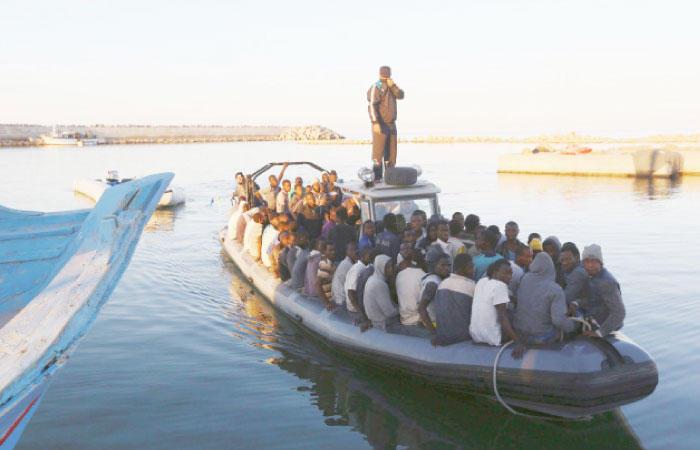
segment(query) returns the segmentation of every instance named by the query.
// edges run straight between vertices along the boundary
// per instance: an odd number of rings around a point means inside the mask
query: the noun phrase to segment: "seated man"
[[[562,289],[554,280],[555,271],[553,262],[547,253],[543,252],[535,257],[527,274],[523,276],[517,293],[518,303],[513,324],[516,331],[524,340],[526,344],[551,344],[560,338],[560,330],[567,333],[574,331],[575,322],[568,317],[564,293]]]
[[[464,220],[464,229],[462,233],[460,233],[459,237],[465,245],[468,251],[475,245],[476,234],[476,230],[480,223],[480,217],[474,214],[468,214]],[[476,256],[470,254],[471,257]]]
[[[505,233],[506,239],[498,245],[495,251],[509,261],[514,261],[515,259],[516,248],[520,245],[525,245],[517,239],[519,228],[517,223],[513,221],[509,221],[505,226]]]
[[[432,303],[437,325],[437,333],[431,341],[434,345],[450,345],[457,342],[465,341],[470,339],[469,329],[475,284],[473,280],[474,268],[471,256],[464,253],[456,255],[453,264],[454,273],[440,283]]]
[[[480,280],[486,273],[487,268],[498,259],[504,259],[501,255],[497,254],[494,250],[498,242],[498,236],[489,229],[485,229],[478,234],[476,242],[476,245],[482,253],[474,257],[475,275],[475,280]]]
[[[337,305],[345,305],[347,301],[345,286],[348,272],[358,260],[358,247],[356,242],[349,242],[346,246],[346,256],[339,264],[335,270],[332,281],[331,291],[334,300]]]
[[[431,304],[435,298],[437,290],[442,281],[449,276],[451,267],[451,259],[448,254],[429,255],[427,259],[430,273],[421,280],[421,286],[420,301],[418,307],[418,311],[424,325],[432,335],[436,335],[436,330],[433,322],[435,321],[434,308]]]
[[[304,192],[304,188],[301,184],[294,185],[294,190],[290,193],[288,206],[289,210],[289,213],[295,217],[301,207],[303,206],[305,197]]]
[[[565,287],[565,283],[562,266],[561,265],[560,258],[561,244],[559,240],[556,236],[548,236],[543,242],[543,251],[547,253],[552,260],[555,267],[555,280],[562,288]]]
[[[277,194],[276,201],[276,212],[279,214],[290,214],[289,199],[289,195],[291,191],[291,184],[290,180],[283,180],[282,185],[282,190]]]
[[[328,241],[333,243],[336,249],[336,262],[342,261],[345,257],[348,243],[353,242],[357,242],[357,235],[355,227],[347,223],[348,219],[347,211],[342,207],[335,208],[335,225],[328,232],[327,237]]]
[[[282,240],[282,234],[280,234],[280,242],[284,245],[280,250],[278,257],[278,271],[279,277],[283,283],[291,278],[291,269],[288,263],[288,256],[290,251],[295,247],[296,243],[296,234],[289,231],[286,238],[286,242]]]
[[[268,225],[264,228],[262,235],[261,257],[263,264],[269,269],[271,266],[270,254],[279,236],[279,218],[275,216],[270,219],[270,220]]]
[[[286,225],[282,225],[281,230],[278,236],[278,241],[272,248],[269,254],[270,264],[270,270],[276,278],[280,278],[279,271],[279,256],[283,250],[287,248],[288,243],[289,239],[289,233],[286,229]]]
[[[515,254],[515,260],[510,262],[513,273],[511,281],[509,284],[509,290],[512,298],[517,302],[517,295],[519,284],[522,278],[528,270],[529,265],[532,263],[533,259],[532,251],[530,247],[521,243],[516,247]]]
[[[423,264],[423,256],[419,249],[412,249],[409,265],[399,272],[396,277],[396,288],[399,306],[400,318],[402,324],[410,326],[421,324],[421,317],[418,311],[418,306],[420,301],[421,287],[421,280],[427,275],[422,268]]]
[[[568,242],[562,245],[560,258],[565,284],[564,290],[567,304],[570,308],[569,312],[572,314],[576,310],[576,306],[571,306],[572,302],[578,299],[582,299],[588,296],[588,287],[589,277],[580,259],[580,252],[576,245],[572,242]]]
[[[400,246],[399,254],[397,257],[397,268],[396,272],[399,273],[405,268],[411,266],[411,256],[414,249],[412,245],[406,242],[402,242]]]
[[[539,253],[543,251],[543,246],[542,242],[540,238],[534,237],[529,241],[529,245],[533,252],[533,257],[536,257]]]
[[[375,246],[375,224],[370,220],[368,220],[363,223],[362,228],[362,235],[359,242],[359,250],[363,250],[365,247],[372,248]]]
[[[300,290],[304,287],[304,283],[309,254],[308,243],[308,236],[306,232],[301,230],[296,233],[296,247],[290,251],[287,257],[288,261],[288,267],[292,267],[290,283],[292,288]]]
[[[473,341],[477,343],[484,343],[495,346],[500,346],[503,342],[503,333],[517,344],[512,354],[513,358],[518,359],[522,356],[523,345],[513,329],[507,313],[507,306],[509,299],[507,286],[512,276],[512,270],[509,262],[501,257],[489,266],[485,276],[476,283],[472,307],[472,314],[469,331]]]
[[[366,284],[364,296],[364,304],[367,317],[371,322],[373,327],[384,330],[396,323],[399,315],[399,311],[392,300],[387,280],[393,273],[393,263],[390,257],[381,253],[375,258],[374,267],[374,273],[368,280]]]
[[[244,248],[257,262],[262,263],[261,256],[262,235],[263,227],[263,215],[258,212],[253,215],[252,219],[246,227],[243,240]]]
[[[385,230],[377,234],[376,239],[376,247],[380,253],[389,256],[395,262],[399,253],[401,241],[400,237],[398,235],[396,214],[389,213],[384,216],[383,221]]]
[[[325,211],[323,215],[323,225],[321,231],[321,238],[327,239],[329,231],[335,226],[337,220],[336,213],[335,209],[332,208]]]
[[[596,243],[584,248],[582,257],[584,267],[590,277],[589,284],[589,296],[579,302],[575,301],[571,304],[576,304],[581,311],[590,316],[594,326],[598,327],[596,331],[582,333],[585,335],[603,337],[622,328],[626,312],[622,299],[619,284],[613,276],[603,265],[602,250]]]
[[[359,320],[356,320],[355,324],[361,326],[361,332],[363,332],[372,327],[372,325],[367,316],[364,302],[365,300],[366,284],[368,280],[375,272],[374,264],[370,263],[358,276],[356,294],[361,316]],[[379,254],[379,253],[376,249],[372,249],[370,256],[370,261],[374,261]]]
[[[332,286],[334,271],[333,261],[335,257],[335,248],[333,244],[329,242],[326,242],[324,251],[318,263],[316,282],[317,292],[325,304],[328,311],[332,311],[336,307],[336,303],[334,301],[332,291]]]
[[[420,249],[425,256],[429,247],[434,244],[437,240],[437,223],[428,223],[425,233],[425,236],[419,239],[416,243],[415,247]]]
[[[454,219],[448,223],[449,232],[449,236],[447,240],[447,250],[453,261],[458,254],[466,253],[467,251],[466,245],[458,237],[463,229],[463,225],[462,221],[454,220]],[[443,239],[439,237],[444,234],[439,226],[438,231],[438,239]]]
[[[345,284],[346,301],[346,306],[349,312],[358,313],[358,318],[362,310],[359,303],[357,291],[358,289],[358,281],[361,273],[367,269],[371,262],[372,248],[366,247],[360,251],[360,256],[358,260],[347,273]]]
[[[320,295],[317,284],[318,269],[319,263],[325,251],[326,241],[320,238],[316,238],[311,240],[310,252],[308,257],[306,270],[305,272],[304,285],[302,291],[302,295],[313,297],[319,297]]]
[[[416,209],[411,215],[409,222],[409,227],[414,233],[417,241],[425,237],[425,222],[423,216],[422,211]]]
[[[319,211],[319,208],[316,203],[314,195],[310,192],[306,192],[304,205],[299,208],[296,219],[300,227],[306,230],[310,238],[317,238],[321,236],[322,218]]]
[[[277,177],[274,175],[269,175],[269,187],[264,188],[257,192],[256,195],[259,199],[264,201],[266,204],[268,209],[272,211],[276,211],[276,200],[278,195],[280,191],[279,182],[283,177],[285,171],[289,164],[285,162],[280,173]]]

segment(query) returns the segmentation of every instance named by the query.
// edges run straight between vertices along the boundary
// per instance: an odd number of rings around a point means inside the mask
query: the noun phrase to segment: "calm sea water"
[[[525,236],[534,231],[583,245],[595,242],[602,246],[606,265],[621,283],[627,314],[624,331],[656,358],[660,374],[659,386],[649,398],[585,422],[543,423],[512,416],[492,400],[464,395],[458,396],[362,366],[335,353],[297,328],[254,292],[220,250],[215,234],[226,222],[235,171],[251,171],[269,161],[308,160],[339,171],[341,176],[354,177],[359,164],[369,160],[368,146],[306,146],[289,143],[230,143],[212,144],[0,149],[0,204],[21,209],[56,210],[90,207],[93,202],[72,192],[72,179],[86,177],[100,178],[111,168],[128,177],[169,170],[177,174],[174,182],[186,188],[187,204],[174,210],[158,211],[143,235],[128,270],[82,342],[55,380],[19,443],[19,448],[416,448],[697,448],[700,444],[699,398],[700,344],[697,331],[700,314],[700,285],[697,273],[700,179],[687,177],[679,182],[496,174],[497,154],[521,150],[521,145],[456,144],[452,145],[404,144],[399,149],[400,162],[421,164],[427,177],[442,187],[442,212],[479,213],[483,223],[500,225],[514,218]],[[312,172],[289,169],[287,175],[311,178]]]

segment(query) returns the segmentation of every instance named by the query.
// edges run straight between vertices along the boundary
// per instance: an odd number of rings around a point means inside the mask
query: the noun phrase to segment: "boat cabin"
[[[395,182],[391,184],[384,182],[375,183],[373,179],[372,170],[368,168],[361,168],[358,172],[358,178],[354,180],[340,179],[334,184],[342,190],[344,197],[353,197],[357,199],[361,214],[362,223],[367,220],[381,221],[387,213],[402,214],[408,222],[414,211],[419,209],[425,212],[428,217],[440,213],[438,194],[442,191],[435,185],[427,181],[418,179],[421,173],[420,167],[415,166],[411,168],[403,168],[398,171],[409,172],[409,176],[392,177]],[[314,163],[305,161],[295,162],[271,162],[245,177],[247,197],[252,199],[255,180],[271,168],[285,164],[289,166],[301,166],[306,165],[321,172],[327,171]]]
[[[406,185],[391,185],[383,183],[374,183],[357,180],[340,180],[334,184],[339,187],[346,196],[352,196],[358,198],[363,224],[365,220],[381,221],[387,213],[402,214],[408,221],[414,211],[418,209],[425,211],[428,217],[440,213],[438,194],[442,191],[432,183],[423,180],[419,180],[412,184]]]

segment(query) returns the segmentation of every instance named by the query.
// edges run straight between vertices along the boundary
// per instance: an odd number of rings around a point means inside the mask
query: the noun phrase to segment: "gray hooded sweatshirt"
[[[517,296],[518,302],[515,314],[514,325],[516,332],[525,336],[540,338],[550,333],[556,328],[568,332],[573,331],[576,323],[567,317],[567,309],[564,292],[561,287],[554,282],[554,265],[548,254],[542,252],[537,255],[531,264],[528,273],[524,275],[520,283]]]
[[[367,317],[371,320],[373,326],[380,329],[386,329],[387,321],[399,315],[399,310],[396,305],[392,302],[390,293],[385,274],[385,268],[391,257],[384,255],[378,255],[375,259],[374,265],[375,273],[369,278],[365,287],[364,300],[364,304]]]

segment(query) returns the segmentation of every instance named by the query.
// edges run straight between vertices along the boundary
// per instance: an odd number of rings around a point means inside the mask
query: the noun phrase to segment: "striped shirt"
[[[334,273],[333,261],[324,256],[323,256],[319,262],[317,275],[319,282],[320,280],[321,287],[326,296],[329,301],[333,301],[332,288],[333,273]]]

